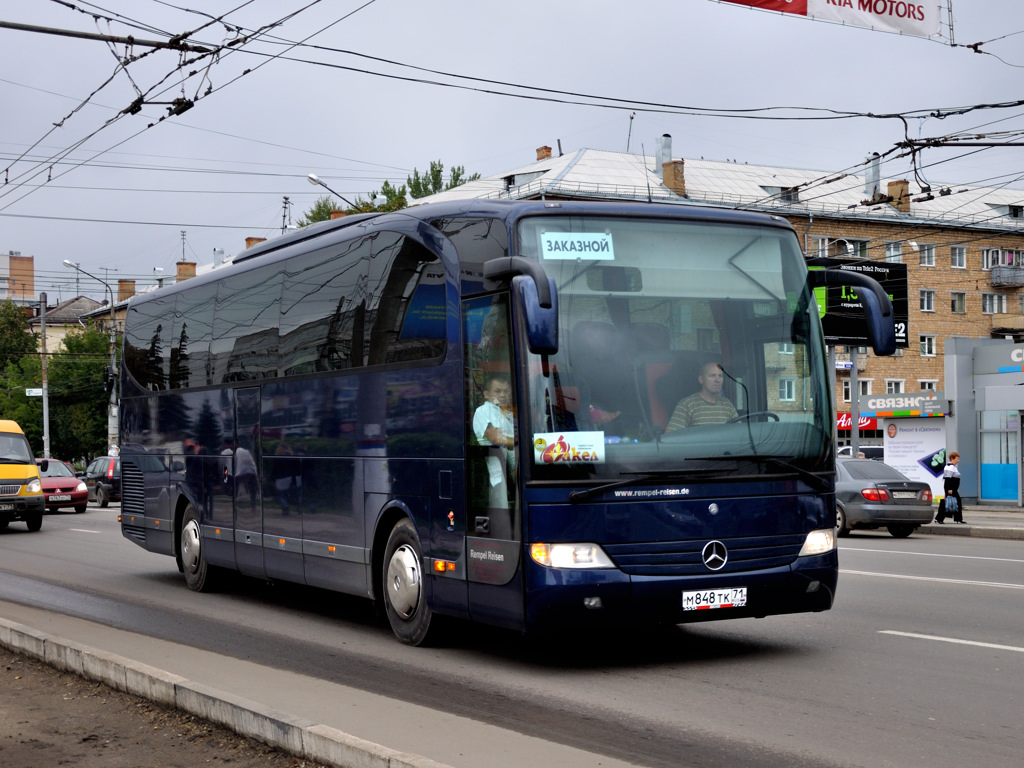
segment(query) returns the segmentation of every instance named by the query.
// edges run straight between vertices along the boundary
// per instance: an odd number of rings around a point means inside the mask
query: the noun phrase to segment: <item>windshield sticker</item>
[[[553,433],[535,433],[533,440],[534,452],[534,460],[536,464],[579,464],[588,463],[603,464],[605,460],[605,437],[603,432],[557,432]]]
[[[595,260],[615,260],[611,233],[551,233],[545,232],[540,235],[542,258],[547,259],[570,260],[580,259]]]

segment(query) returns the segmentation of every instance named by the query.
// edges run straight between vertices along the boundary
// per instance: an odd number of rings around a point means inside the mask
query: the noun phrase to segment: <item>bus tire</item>
[[[402,643],[417,646],[426,644],[432,621],[432,612],[427,603],[425,590],[422,549],[413,523],[407,518],[403,518],[395,524],[388,538],[383,564],[383,601],[387,617],[394,634]]]
[[[201,530],[198,514],[194,506],[190,503],[185,507],[179,539],[181,559],[186,582],[190,589],[197,592],[207,592],[214,590],[216,582],[216,568],[209,565],[205,558],[202,541]]]

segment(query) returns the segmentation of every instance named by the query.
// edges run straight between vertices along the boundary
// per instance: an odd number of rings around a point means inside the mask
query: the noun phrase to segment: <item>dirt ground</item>
[[[193,768],[204,765],[238,768],[325,768],[194,717],[53,668],[37,660],[0,648],[0,765],[4,768],[52,768],[59,765],[80,768]]]

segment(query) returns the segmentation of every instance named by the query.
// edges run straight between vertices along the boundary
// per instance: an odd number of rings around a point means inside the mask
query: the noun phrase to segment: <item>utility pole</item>
[[[50,443],[48,401],[48,362],[46,328],[45,320],[46,316],[47,294],[41,291],[40,296],[40,322],[42,358],[41,362],[42,380],[43,453],[43,458],[50,459]]]
[[[290,201],[288,196],[284,196],[283,199],[282,224],[281,230],[282,234],[285,234],[291,222],[290,219]]]

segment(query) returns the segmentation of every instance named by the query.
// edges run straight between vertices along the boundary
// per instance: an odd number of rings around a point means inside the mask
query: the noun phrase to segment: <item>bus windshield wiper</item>
[[[699,476],[718,476],[718,471],[708,467],[688,469],[654,470],[646,472],[624,473],[632,476],[625,479],[570,493],[569,498],[570,503],[580,503],[610,490],[654,480],[683,479]],[[827,490],[829,486],[826,480],[793,464],[789,457],[755,454],[691,457],[688,461],[720,462],[724,460],[740,462],[747,461],[762,464],[769,464],[794,473],[817,490]],[[726,479],[736,480],[745,478],[730,477]]]
[[[738,454],[709,457],[700,457],[704,460],[711,461],[729,460],[734,461],[748,461],[762,464],[768,464],[795,473],[816,490],[826,490],[830,487],[826,480],[818,475],[803,469],[792,463],[792,457],[761,454]]]

